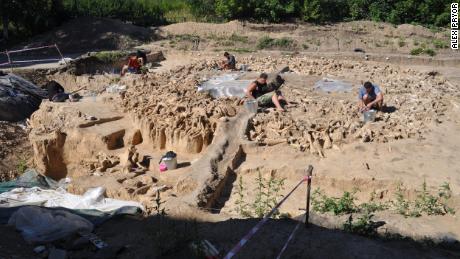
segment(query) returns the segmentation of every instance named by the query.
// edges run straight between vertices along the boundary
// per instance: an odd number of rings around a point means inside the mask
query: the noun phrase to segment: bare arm
[[[251,83],[248,87],[246,91],[246,96],[250,99],[254,99],[253,92],[256,88],[256,84],[255,83]]]
[[[378,93],[375,100],[367,104],[367,107],[371,107],[375,104],[383,100],[383,93],[381,92],[379,93]]]

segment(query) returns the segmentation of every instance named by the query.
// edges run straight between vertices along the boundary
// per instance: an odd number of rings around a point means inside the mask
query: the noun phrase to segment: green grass
[[[249,41],[249,37],[247,36],[237,35],[239,34],[234,33],[227,39],[234,42],[248,43]]]
[[[260,38],[257,44],[257,48],[260,49],[280,49],[287,50],[293,48],[295,45],[294,40],[290,38],[286,37],[281,38],[277,39],[271,38],[269,36],[265,36]]]
[[[413,55],[418,55],[425,54],[431,56],[435,56],[437,53],[433,49],[429,48],[424,48],[422,43],[422,47],[415,48],[410,51],[410,54]]]
[[[403,47],[406,46],[406,42],[404,41],[405,40],[400,38],[398,41],[398,45],[399,47]]]
[[[101,51],[93,54],[94,57],[105,63],[110,63],[115,62],[121,59],[126,58],[127,58],[129,53],[126,51]]]
[[[437,49],[445,49],[449,47],[448,43],[445,41],[438,39],[434,39],[432,42],[433,46]]]

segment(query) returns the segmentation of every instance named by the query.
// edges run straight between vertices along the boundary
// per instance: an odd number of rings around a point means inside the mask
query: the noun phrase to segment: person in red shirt
[[[129,57],[128,64],[123,66],[122,70],[121,71],[121,76],[123,76],[127,73],[125,72],[134,73],[138,73],[140,69],[141,65],[138,57],[134,55]]]

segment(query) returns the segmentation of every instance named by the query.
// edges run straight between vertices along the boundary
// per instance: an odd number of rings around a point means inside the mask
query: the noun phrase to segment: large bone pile
[[[167,72],[155,73],[149,73],[139,79],[134,80],[123,98],[123,105],[125,109],[133,112],[142,123],[147,123],[149,130],[149,136],[156,148],[163,149],[173,148],[173,150],[194,153],[199,153],[212,141],[214,132],[217,126],[218,119],[224,116],[236,116],[235,100],[229,98],[214,100],[206,94],[197,92],[196,87],[201,77],[200,72],[211,70],[212,62],[201,61],[188,66],[181,66]]]
[[[362,115],[357,111],[357,92],[343,94],[342,98],[335,98],[330,95],[313,90],[313,86],[296,89],[287,82],[283,92],[288,100],[296,102],[287,113],[270,112],[266,113],[259,113],[252,121],[252,128],[249,132],[250,139],[255,140],[262,144],[272,145],[280,143],[287,143],[301,150],[324,156],[322,149],[339,148],[341,144],[359,140],[365,142],[385,142],[404,138],[423,137],[423,133],[428,130],[428,124],[434,121],[440,123],[448,107],[448,98],[453,97],[455,90],[452,85],[445,83],[445,79],[432,73],[423,73],[390,65],[378,65],[374,63],[368,63],[322,59],[310,59],[298,57],[268,58],[250,58],[241,61],[250,65],[252,69],[259,71],[270,71],[282,64],[288,64],[291,70],[296,74],[326,77],[332,75],[339,78],[352,78],[357,83],[369,80],[381,86],[384,92],[386,105],[393,108],[395,112],[385,113],[378,113],[376,123],[364,124],[361,120]]]

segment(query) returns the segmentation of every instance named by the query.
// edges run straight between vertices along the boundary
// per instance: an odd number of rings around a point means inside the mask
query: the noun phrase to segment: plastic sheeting
[[[76,233],[91,233],[93,230],[93,224],[87,220],[79,216],[64,210],[49,210],[39,207],[33,207],[23,207],[15,212],[9,219],[8,225],[13,226],[20,231],[24,239],[29,243],[46,243],[61,239]]]
[[[58,182],[52,179],[45,176],[39,174],[36,170],[32,169],[27,169],[24,173],[14,180],[6,182],[0,182],[0,193],[11,191],[13,189],[21,187],[27,188],[36,187],[40,187],[44,189],[55,189],[59,187],[65,187],[66,182],[70,180],[66,177]]]
[[[209,92],[213,98],[229,97],[240,97],[240,98],[245,96],[245,90],[252,81],[250,80],[238,80],[242,73],[233,73],[231,74],[225,74],[218,76],[212,78],[202,83],[198,88],[198,92]]]
[[[352,90],[352,84],[338,80],[328,78],[324,78],[315,83],[314,88],[325,92],[348,92]]]
[[[0,120],[16,122],[16,121],[20,121],[30,116],[34,111],[38,109],[42,99],[47,98],[47,93],[30,82],[16,75],[10,73],[2,76],[0,76]]]
[[[104,212],[113,211],[125,206],[137,207],[144,211],[143,207],[139,202],[116,200],[117,199],[104,198],[105,188],[101,187],[93,188],[88,189],[82,196],[68,193],[62,187],[55,190],[49,189],[44,189],[37,187],[33,187],[31,188],[17,188],[10,191],[0,194],[0,208],[5,207],[14,207],[28,205],[34,205],[48,207],[62,207],[75,210],[88,210],[92,209]]]

